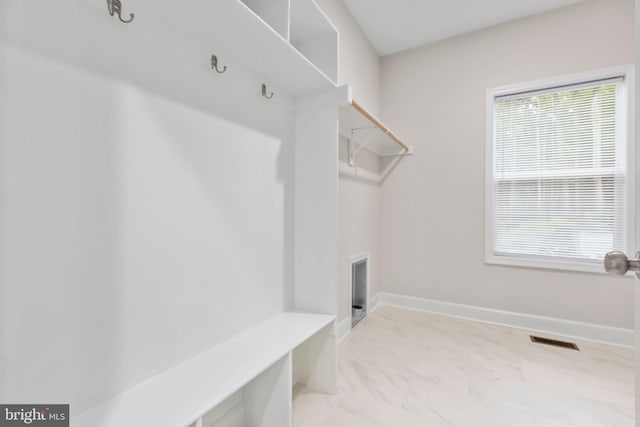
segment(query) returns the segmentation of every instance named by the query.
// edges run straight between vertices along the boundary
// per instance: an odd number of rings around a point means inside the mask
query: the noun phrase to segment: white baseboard
[[[371,298],[371,312],[380,305],[386,305],[460,318],[551,334],[627,347],[634,347],[634,331],[630,329],[618,328],[548,317],[532,315],[440,301],[401,295],[381,292]]]
[[[345,338],[350,335],[352,327],[351,326],[351,320],[350,316],[348,316],[341,320],[337,321],[336,327],[336,331],[337,341],[340,342]],[[372,313],[379,306],[380,302],[379,294],[375,294],[377,295],[372,296],[368,305],[367,314]]]
[[[336,331],[337,342],[341,341],[345,338],[350,335],[351,331],[351,319],[348,315],[347,317],[337,322]]]
[[[380,304],[380,295],[383,293],[377,293],[371,297],[369,302],[368,313],[370,313],[376,310]]]

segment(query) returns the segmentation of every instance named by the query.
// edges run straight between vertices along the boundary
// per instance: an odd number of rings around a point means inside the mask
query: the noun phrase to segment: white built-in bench
[[[178,427],[188,426],[209,427],[245,426],[250,427],[291,427],[292,388],[298,382],[323,392],[335,394],[336,368],[335,316],[327,315],[285,312],[277,315],[243,332],[191,359],[86,411],[71,419],[73,427],[125,427],[129,426]]]

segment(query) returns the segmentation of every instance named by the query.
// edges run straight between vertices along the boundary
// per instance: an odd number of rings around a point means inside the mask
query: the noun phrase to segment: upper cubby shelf
[[[212,50],[231,55],[243,67],[263,74],[270,83],[286,90],[295,96],[305,96],[334,88],[337,79],[338,33],[313,0],[217,0],[213,1],[193,0],[156,0],[151,4],[175,21],[188,25],[190,31],[211,45]]]
[[[289,28],[290,24],[289,15],[289,0],[272,0],[268,1],[262,0],[241,0],[241,2],[254,12],[261,20],[288,41],[289,39]]]
[[[412,148],[408,145],[370,112],[354,100],[347,104],[340,107],[339,117],[340,129],[340,134],[349,140],[349,164],[353,166],[355,163],[355,155],[360,149],[365,148],[379,156],[401,156],[414,154]]]
[[[0,36],[11,43],[45,52],[49,55],[86,68],[163,93],[185,93],[195,73],[205,69],[212,53],[218,56],[221,66],[228,64],[231,74],[236,67],[240,72],[234,76],[254,74],[256,80],[250,84],[258,89],[262,83],[297,97],[322,93],[334,89],[337,73],[337,32],[324,17],[313,0],[268,0],[125,0],[121,4],[123,16],[128,19],[131,12],[136,17],[127,23],[109,16],[108,5],[104,0],[66,0],[55,2],[24,2],[16,0],[1,2],[3,15],[15,17],[0,26]],[[64,31],[60,31],[52,22],[65,22]],[[43,39],[43,30],[50,36]]]
[[[338,31],[324,14],[314,0],[240,0],[240,2],[249,8],[260,20],[274,31],[301,56],[327,79],[334,84],[337,80],[338,68]]]

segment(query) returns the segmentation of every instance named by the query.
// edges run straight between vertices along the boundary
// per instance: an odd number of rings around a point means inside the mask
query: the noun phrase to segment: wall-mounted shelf
[[[383,157],[413,155],[413,149],[371,113],[365,108],[354,100],[351,100],[349,104],[341,106],[339,114],[340,130],[340,134],[349,140],[349,163],[352,167],[355,163],[355,156],[360,149],[365,148],[377,155]]]
[[[25,47],[32,47],[70,62],[134,84],[164,93],[170,88],[176,93],[183,93],[193,81],[193,75],[205,71],[211,54],[215,52],[222,64],[230,66],[225,78],[249,72],[255,75],[254,87],[260,88],[260,83],[266,83],[275,90],[285,91],[294,96],[306,96],[325,92],[334,88],[337,71],[324,63],[314,64],[314,59],[319,59],[313,51],[290,43],[289,33],[291,28],[289,0],[229,0],[202,1],[198,0],[129,0],[123,4],[126,13],[135,12],[135,18],[130,24],[123,24],[110,17],[104,0],[65,0],[25,4],[18,0],[9,0],[2,3],[4,15],[15,17],[0,28],[1,38]],[[304,14],[298,20],[298,27],[305,25]],[[59,31],[58,22],[65,22],[65,31]],[[308,8],[317,7],[311,0],[298,0],[309,2]],[[45,30],[51,37],[38,37]]]

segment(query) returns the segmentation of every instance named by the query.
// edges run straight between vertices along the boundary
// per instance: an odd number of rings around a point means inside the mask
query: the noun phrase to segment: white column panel
[[[329,314],[335,314],[337,310],[338,214],[338,107],[334,104],[305,99],[307,106],[300,108],[296,118],[295,166],[294,249],[294,309]]]

